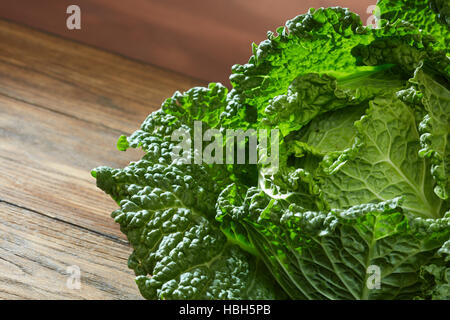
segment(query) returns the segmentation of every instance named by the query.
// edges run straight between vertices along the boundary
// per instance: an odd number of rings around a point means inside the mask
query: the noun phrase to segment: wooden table
[[[142,156],[139,151],[120,152],[116,150],[116,140],[122,134],[131,134],[149,113],[159,108],[163,100],[178,90],[182,91],[202,83],[178,74],[147,65],[9,22],[0,20],[0,299],[140,299],[132,271],[127,268],[127,259],[132,249],[109,214],[117,205],[95,186],[95,181],[90,175],[90,170],[99,165],[122,167]],[[81,288],[77,289],[70,285],[77,267],[80,271]]]

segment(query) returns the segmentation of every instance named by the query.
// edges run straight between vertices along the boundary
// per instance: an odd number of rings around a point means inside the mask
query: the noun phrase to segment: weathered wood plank
[[[95,182],[88,172],[98,165],[121,167],[141,157],[139,152],[120,153],[115,147],[118,136],[123,133],[128,134],[137,129],[148,114],[158,108],[162,101],[177,89],[186,89],[195,84],[194,80],[154,67],[131,61],[122,57],[52,36],[21,26],[0,20],[0,159],[0,167],[3,177],[0,181],[0,198],[63,220],[113,236],[124,238],[108,215],[117,205],[94,186]]]
[[[126,268],[127,258],[131,250],[128,246],[87,231],[15,206],[0,202],[0,299],[141,299],[135,283],[132,271]],[[80,289],[74,288],[69,267],[78,267],[80,271]]]
[[[122,167],[141,157],[142,151],[131,150],[124,153],[116,150],[117,137],[123,133],[128,134],[137,129],[147,115],[159,107],[162,101],[176,90],[184,90],[196,84],[195,80],[52,36],[0,20],[0,299],[132,299],[140,297],[133,280],[133,274],[127,267],[127,259],[131,251],[117,225],[109,215],[118,205],[95,186],[95,181],[90,175],[90,169],[100,165]],[[68,275],[67,266],[77,265],[81,271],[81,290],[73,290],[66,286]]]
[[[120,56],[99,50],[74,42],[49,35],[12,23],[0,20],[0,94],[19,99],[25,102],[37,105],[128,133],[134,131],[149,113],[159,108],[164,99],[170,96],[177,90],[184,91],[196,85],[203,85],[204,83],[163,69],[129,60]]]
[[[29,208],[53,217],[116,237],[125,238],[108,214],[118,206],[111,199],[95,186],[95,179],[90,176],[90,169],[100,165],[108,165],[114,167],[122,167],[141,157],[141,152],[134,150],[119,152],[115,147],[118,135],[110,130],[91,123],[32,106],[0,95],[0,171],[2,175],[0,182],[0,199]]]

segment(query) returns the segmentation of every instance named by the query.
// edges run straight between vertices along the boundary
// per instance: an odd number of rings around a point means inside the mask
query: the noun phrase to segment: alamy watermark
[[[69,277],[68,278],[66,282],[66,286],[68,289],[75,290],[80,290],[81,288],[81,272],[79,266],[75,265],[71,265],[66,268],[66,271]]]
[[[379,28],[379,23],[381,12],[380,13],[380,8],[376,5],[371,5],[367,7],[366,13],[371,14],[368,18],[366,22],[366,26],[370,26],[375,29],[378,28]]]
[[[379,266],[375,265],[371,265],[367,268],[366,272],[368,276],[366,281],[366,285],[369,290],[373,290],[374,289],[376,290],[381,289],[381,270]]]
[[[69,30],[80,30],[81,28],[81,10],[79,6],[77,5],[71,5],[67,7],[66,12],[66,13],[71,15],[66,19],[66,25]]]
[[[274,174],[278,171],[279,165],[279,129],[274,129],[270,130],[266,129],[261,129],[257,130],[251,129],[246,130],[238,129],[225,129],[221,130],[217,129],[209,129],[203,132],[202,121],[194,121],[193,138],[191,130],[181,128],[174,131],[171,136],[171,140],[179,143],[172,148],[172,160],[179,163],[190,164],[260,164],[265,174]]]

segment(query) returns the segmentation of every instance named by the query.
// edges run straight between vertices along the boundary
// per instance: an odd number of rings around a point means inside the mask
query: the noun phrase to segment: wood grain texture
[[[126,268],[127,259],[131,249],[125,245],[88,231],[52,219],[21,208],[0,202],[0,299],[15,299],[19,298],[32,299],[141,299],[135,287],[133,273]],[[71,288],[70,267],[75,266],[80,269],[80,288]]]
[[[164,99],[171,96],[176,90],[184,90],[205,83],[168,71],[126,59],[110,53],[52,36],[12,23],[0,20],[0,76],[3,84],[0,89],[1,94],[29,103],[125,132],[130,132],[136,129],[136,125],[142,122],[149,113],[159,108]]]
[[[27,104],[0,95],[0,151],[0,170],[3,174],[0,180],[0,199],[20,205],[75,224],[113,236],[125,239],[111,219],[104,218],[118,206],[95,187],[95,179],[90,176],[90,169],[100,165],[119,167],[126,166],[130,160],[138,160],[141,156],[139,151],[120,152],[114,149],[117,138],[116,132],[98,125]]]
[[[140,297],[132,273],[127,267],[127,258],[131,252],[125,237],[109,215],[118,205],[95,186],[95,179],[90,176],[90,169],[100,165],[122,167],[142,156],[141,150],[117,151],[116,146],[118,135],[133,133],[149,113],[159,108],[164,99],[177,90],[183,91],[201,82],[158,68],[150,66],[11,23],[0,20],[0,299],[132,299]],[[75,264],[81,268],[82,290],[71,290],[66,287],[67,275],[66,267]]]
[[[287,20],[304,13],[310,8],[337,6],[347,7],[361,15],[363,23],[367,22],[369,5],[375,5],[377,0],[215,0],[129,0],[125,1],[113,0],[15,0],[13,1],[0,1],[0,16],[92,45],[110,50],[137,59],[208,81],[220,81],[226,85],[230,84],[228,78],[233,64],[247,62],[251,52],[251,42],[258,43],[266,38],[266,32],[270,30],[274,31]],[[73,3],[80,6],[82,15],[81,22],[81,30],[68,30],[66,26],[66,8]]]

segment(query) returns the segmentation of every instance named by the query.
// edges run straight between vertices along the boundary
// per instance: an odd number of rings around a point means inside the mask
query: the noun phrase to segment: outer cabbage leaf
[[[261,108],[265,107],[269,99],[285,93],[288,87],[297,76],[308,73],[325,73],[339,78],[360,71],[370,71],[374,68],[356,65],[356,59],[351,53],[351,49],[359,44],[368,44],[374,39],[369,29],[362,29],[361,20],[357,15],[343,8],[312,9],[306,14],[300,15],[286,23],[286,27],[278,27],[276,36],[272,33],[268,32],[268,39],[263,41],[257,46],[253,45],[253,55],[245,65],[237,65],[233,66],[230,78],[233,87],[240,95],[242,100],[247,104]]]
[[[421,276],[424,281],[426,290],[424,292],[419,298],[426,298],[436,300],[450,300],[450,239],[438,251],[436,255],[438,259],[432,264],[424,266],[422,270]]]
[[[226,87],[213,83],[209,88],[194,88],[184,94],[177,93],[163,104],[163,109],[151,114],[130,138],[120,137],[118,145],[121,150],[131,147],[141,147],[147,152],[141,161],[132,163],[124,169],[101,167],[93,170],[92,174],[97,180],[97,185],[119,203],[120,208],[111,214],[134,248],[127,265],[136,272],[136,282],[143,296],[148,299],[281,299],[284,295],[259,258],[242,249],[222,233],[215,219],[215,203],[220,191],[237,177],[232,170],[228,171],[226,166],[221,166],[219,171],[214,165],[193,165],[172,159],[172,149],[178,143],[170,140],[175,129],[183,128],[193,135],[193,122],[202,119],[207,127],[219,124],[221,113],[226,111]],[[255,252],[254,248],[248,246],[247,250]],[[207,112],[213,103],[211,115]]]
[[[420,125],[420,130],[422,134],[420,138],[422,147],[420,155],[431,159],[431,172],[437,184],[433,191],[442,199],[448,199],[450,191],[450,92],[445,86],[434,79],[431,73],[429,74],[425,73],[423,69],[419,68],[411,82],[417,84],[421,94],[423,97],[421,101],[427,113]],[[441,81],[446,81],[442,78]]]
[[[392,79],[387,81],[384,77],[380,77],[379,73],[385,74],[379,70],[368,72],[361,72],[353,76],[338,80],[331,76],[324,74],[311,73],[299,76],[293,80],[288,89],[287,94],[278,96],[270,100],[262,115],[262,126],[275,127],[279,128],[283,136],[300,129],[306,124],[317,116],[329,111],[357,105],[367,101],[378,95],[396,91],[404,85],[404,81]],[[379,68],[382,69],[387,66]]]
[[[298,16],[291,20],[287,21],[286,26],[278,28],[276,37],[272,32],[268,32],[268,39],[263,41],[257,46],[253,45],[253,54],[246,65],[234,65],[230,79],[234,89],[240,96],[243,103],[256,107],[261,114],[271,98],[287,93],[288,88],[296,77],[310,73],[327,74],[339,80],[351,77],[359,78],[363,73],[370,73],[385,68],[382,64],[396,64],[398,71],[405,73],[405,80],[411,76],[407,72],[412,72],[425,57],[431,58],[438,61],[443,59],[439,52],[439,47],[434,40],[421,34],[418,28],[400,21],[394,24],[388,24],[380,29],[372,29],[363,27],[360,18],[346,9],[338,8],[312,9],[306,14]]]
[[[389,20],[391,23],[400,20],[406,21],[425,31],[426,34],[430,34],[437,40],[439,40],[439,48],[448,51],[450,44],[450,6],[448,0],[433,0],[429,1],[417,0],[379,0],[377,4],[381,14],[381,19]]]
[[[235,199],[235,185],[231,185],[222,192],[217,205],[217,218],[225,223],[242,224],[240,230],[245,230],[248,241],[254,244],[263,255],[266,263],[271,271],[292,299],[412,299],[421,294],[424,282],[421,276],[421,266],[434,260],[436,253],[450,236],[450,216],[436,220],[419,218],[408,215],[401,208],[399,199],[373,204],[356,205],[345,210],[334,209],[329,212],[308,211],[288,199],[274,199],[256,188],[250,188],[244,200]],[[379,286],[374,275],[379,270]]]
[[[347,208],[361,203],[384,201],[402,196],[404,200],[402,206],[406,210],[423,217],[438,218],[445,212],[442,199],[438,198],[433,192],[434,182],[429,174],[430,166],[429,162],[418,154],[420,149],[419,136],[414,114],[410,108],[398,99],[392,96],[378,97],[371,102],[367,115],[355,123],[362,144],[357,155],[352,159],[346,162],[336,173],[323,176],[320,185],[331,207],[336,208]]]
[[[199,175],[173,165],[152,165],[146,158],[122,170],[103,167],[97,169],[95,173],[99,186],[122,195],[119,199],[120,208],[111,215],[121,227],[134,249],[127,263],[137,274],[136,282],[142,295],[148,299],[276,299],[277,285],[267,276],[267,271],[259,259],[247,253],[229,241],[212,221],[208,219],[208,207],[215,202],[215,196],[207,190],[214,190],[214,186],[199,185],[196,181]]]
[[[357,135],[357,130],[353,123],[362,117],[368,107],[368,103],[355,106],[352,106],[343,110],[339,110],[328,112],[313,119],[304,129],[294,133],[285,139],[290,146],[290,153],[294,153],[298,157],[302,157],[305,153],[305,148],[310,147],[314,154],[326,156],[324,155],[337,152],[341,153],[344,150],[352,147]]]

